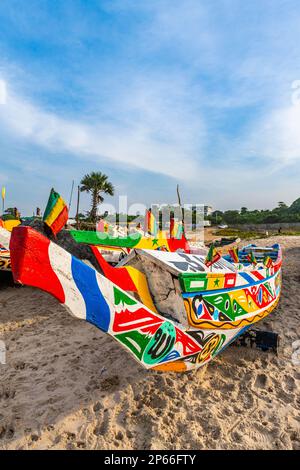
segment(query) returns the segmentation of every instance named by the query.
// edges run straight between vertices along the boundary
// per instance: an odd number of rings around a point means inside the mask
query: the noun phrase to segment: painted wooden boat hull
[[[11,271],[11,266],[10,253],[3,253],[5,252],[1,250],[1,246],[0,249],[0,271]]]
[[[169,271],[170,275],[178,279],[180,286],[182,300],[184,304],[183,310],[189,327],[207,329],[207,328],[232,329],[250,325],[265,317],[277,302],[281,291],[281,248],[277,245],[266,249],[273,251],[275,258],[272,268],[267,269],[260,263],[254,268],[248,263],[239,272],[234,264],[230,263],[224,257],[215,263],[212,272],[205,264],[205,254],[167,253],[143,250],[130,255],[123,262],[123,266],[132,264],[142,270],[145,265],[147,270],[154,273],[155,267]],[[177,318],[182,324],[185,319],[181,316]],[[262,250],[259,258],[264,258]],[[140,258],[140,262],[136,262],[134,258]],[[169,284],[167,290],[171,289],[173,285]],[[176,308],[180,308],[178,302]]]
[[[2,227],[0,227],[0,270],[3,271],[11,271],[11,266],[10,253],[9,246],[11,234],[9,231]]]
[[[136,249],[148,249],[159,250],[163,249],[166,251],[176,252],[179,248],[189,253],[190,247],[184,235],[181,239],[171,238],[166,238],[163,234],[159,233],[157,237],[150,237],[146,238],[139,233],[135,233],[125,237],[114,237],[104,232],[71,230],[70,232],[75,241],[79,243],[84,243],[90,245],[96,245],[100,247],[104,247],[121,248],[129,250]]]
[[[205,326],[192,327],[191,325],[184,326],[173,319],[162,316],[157,310],[150,295],[145,274],[132,267],[113,268],[110,266],[103,269],[104,275],[84,263],[30,227],[17,227],[13,232],[10,245],[11,253],[12,269],[15,281],[42,289],[57,298],[73,316],[91,323],[111,336],[138,360],[145,368],[166,371],[185,371],[197,368],[208,362],[218,354],[240,334],[257,320],[249,315],[250,321],[227,328],[224,323],[215,320]],[[278,300],[280,292],[280,281],[278,281],[275,300],[262,310],[264,316],[272,311]]]

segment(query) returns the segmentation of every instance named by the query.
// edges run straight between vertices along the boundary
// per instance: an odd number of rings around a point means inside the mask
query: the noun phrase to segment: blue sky
[[[116,196],[127,194],[130,203],[137,202],[146,204],[176,201],[176,183],[180,184],[182,199],[187,203],[209,203],[218,208],[273,208],[280,199],[290,203],[300,195],[299,183],[300,171],[300,50],[299,45],[300,3],[296,0],[254,0],[247,2],[235,0],[0,0],[0,183],[7,186],[7,205],[18,206],[23,214],[31,214],[37,205],[43,208],[52,185],[68,200],[73,178],[77,185],[82,176],[92,170],[100,170],[107,174],[116,187]],[[82,200],[82,209],[88,209],[89,201],[85,195]],[[108,198],[107,202],[115,203],[116,198]]]

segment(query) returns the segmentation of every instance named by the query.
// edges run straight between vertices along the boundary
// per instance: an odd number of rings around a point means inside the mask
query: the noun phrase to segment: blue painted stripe
[[[239,272],[240,276],[244,278],[250,285],[254,283],[252,282],[255,282],[253,278],[248,274],[244,272],[240,272],[240,274]]]
[[[165,357],[160,361],[158,362],[161,363],[165,363],[163,362],[174,360],[181,357],[178,351],[174,350],[172,351]]]
[[[110,309],[98,285],[96,275],[96,271],[73,256],[71,265],[73,278],[85,302],[86,308],[86,320],[95,325],[103,331],[107,332],[110,324]]]
[[[194,297],[197,295],[217,295],[223,293],[228,293],[237,290],[239,290],[261,284],[272,279],[274,277],[280,273],[280,270],[273,275],[269,277],[263,279],[256,282],[251,282],[251,284],[244,284],[239,286],[231,287],[226,288],[217,290],[197,291],[193,292],[182,292],[182,296],[183,298]],[[251,280],[253,281],[252,277]]]

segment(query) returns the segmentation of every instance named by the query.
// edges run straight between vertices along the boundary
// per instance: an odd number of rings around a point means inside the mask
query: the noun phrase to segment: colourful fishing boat
[[[197,254],[151,250],[134,250],[122,261],[122,266],[114,268],[107,263],[99,252],[95,251],[99,266],[98,271],[72,255],[62,248],[31,228],[21,226],[13,230],[11,241],[11,253],[12,269],[15,281],[42,289],[57,298],[74,317],[88,321],[111,336],[138,360],[145,368],[166,371],[185,371],[197,368],[207,363],[250,326],[267,316],[275,307],[279,299],[281,288],[281,246],[263,247],[248,246],[238,252],[238,263],[233,263],[222,257],[208,269],[206,261],[207,251]],[[266,256],[268,260],[267,267],[265,263]]]
[[[9,245],[10,241],[11,233],[2,226],[0,226],[0,270],[3,271],[11,271],[11,265],[10,254]]]
[[[138,232],[125,236],[113,236],[109,233],[96,231],[90,231],[70,230],[71,235],[76,242],[94,246],[96,251],[97,251],[108,261],[114,264],[116,264],[134,249],[142,249],[157,250],[173,252],[180,249],[186,252],[190,252],[191,248],[184,234],[179,238],[172,238],[167,236],[166,232],[158,231],[156,236],[146,236]]]

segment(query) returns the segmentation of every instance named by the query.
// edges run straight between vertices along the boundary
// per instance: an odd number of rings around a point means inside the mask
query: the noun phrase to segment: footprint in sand
[[[105,409],[104,412],[103,417],[103,421],[95,427],[94,432],[93,430],[94,435],[99,436],[108,434],[109,431],[111,427],[113,414],[112,416],[112,411],[110,410]]]
[[[161,394],[154,393],[152,394],[146,398],[145,403],[147,405],[151,408],[156,409],[162,409],[166,408],[167,404],[168,404],[168,400],[160,395]]]
[[[16,392],[7,387],[3,387],[2,390],[0,387],[0,399],[8,399],[12,398],[12,400],[15,396]]]
[[[254,385],[256,388],[260,388],[262,389],[266,388],[269,384],[269,380],[267,376],[267,375],[262,373],[257,375],[256,380]]]
[[[93,407],[93,411],[96,413],[100,411],[102,408],[103,410],[103,406],[101,402],[96,402]]]
[[[2,425],[4,426],[0,426],[0,439],[4,439],[4,438],[8,439],[12,439],[15,433],[15,430],[13,426],[9,425]]]
[[[292,392],[296,389],[296,385],[295,380],[292,376],[288,375],[286,375],[285,377],[284,375],[283,387],[284,389],[287,393]]]
[[[105,391],[108,390],[110,391],[117,388],[120,384],[120,380],[118,376],[114,375],[116,376],[112,376],[105,379],[101,382],[101,387],[100,385],[101,390]]]

